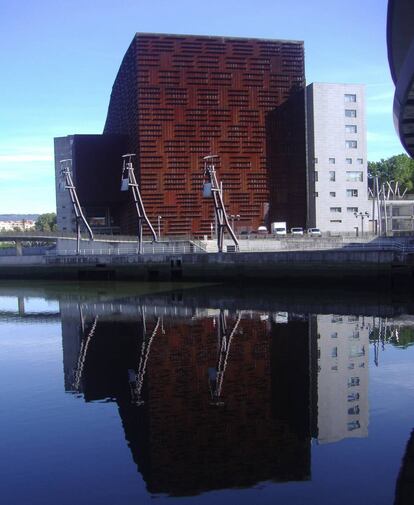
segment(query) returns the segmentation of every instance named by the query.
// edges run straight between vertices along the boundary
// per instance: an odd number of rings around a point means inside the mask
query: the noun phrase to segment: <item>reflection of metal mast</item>
[[[224,404],[221,400],[221,393],[231,345],[235,332],[236,332],[241,320],[241,313],[239,313],[233,328],[229,335],[228,333],[226,320],[223,310],[220,310],[220,314],[218,320],[218,342],[217,351],[218,353],[217,368],[209,368],[208,372],[209,380],[209,385],[212,402],[213,405],[220,406]]]
[[[90,342],[95,332],[99,316],[97,315],[95,318],[91,328],[85,340],[82,340],[76,369],[74,375],[74,379],[73,386],[76,391],[79,391],[86,357],[89,345]],[[83,314],[81,309],[81,328],[84,328]]]
[[[232,228],[229,223],[223,200],[223,193],[222,184],[218,182],[215,167],[215,160],[219,157],[215,155],[203,157],[205,163],[204,168],[204,176],[207,176],[211,185],[211,190],[214,201],[215,213],[217,221],[217,240],[219,252],[223,252],[224,230],[227,229],[238,251],[239,247],[239,243]]]
[[[127,190],[128,186],[131,188],[138,217],[138,252],[140,255],[143,251],[143,224],[146,223],[150,230],[153,237],[153,241],[157,242],[157,235],[146,214],[142,198],[136,178],[132,161],[132,157],[136,154],[127,154],[122,156],[123,160],[121,191]]]
[[[80,251],[80,240],[81,239],[80,226],[82,221],[88,233],[91,241],[93,238],[93,233],[82,211],[72,177],[72,159],[66,159],[61,161],[61,174],[65,181],[65,189],[68,189],[75,215],[76,222],[77,244],[77,255]]]
[[[142,313],[143,341],[142,343],[140,358],[137,371],[129,369],[129,380],[131,392],[131,397],[132,403],[138,406],[145,404],[142,399],[141,394],[146,368],[152,342],[157,333],[161,323],[161,317],[159,317],[151,334],[147,340],[146,329],[145,314],[143,310]]]

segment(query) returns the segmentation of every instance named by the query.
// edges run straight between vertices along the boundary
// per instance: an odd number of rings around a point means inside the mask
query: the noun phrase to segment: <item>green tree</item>
[[[368,173],[370,178],[379,177],[380,184],[389,181],[399,181],[402,190],[407,189],[410,193],[414,187],[414,160],[405,154],[401,154],[399,155],[393,156],[387,159],[382,159],[377,162],[368,162]]]
[[[39,216],[35,224],[35,229],[41,231],[55,231],[57,227],[56,222],[56,214],[54,213],[47,213],[39,215]]]

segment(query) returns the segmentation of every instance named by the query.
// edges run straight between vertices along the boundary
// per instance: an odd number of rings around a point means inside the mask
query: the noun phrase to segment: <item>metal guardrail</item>
[[[195,244],[191,243],[183,244],[154,243],[145,244],[144,242],[142,254],[206,254],[205,250]],[[97,247],[80,249],[80,256],[111,256],[134,255],[138,255],[138,247],[136,246],[118,248],[114,247],[100,247],[97,243]],[[46,255],[48,257],[65,256],[77,256],[77,253],[75,249],[47,251]]]

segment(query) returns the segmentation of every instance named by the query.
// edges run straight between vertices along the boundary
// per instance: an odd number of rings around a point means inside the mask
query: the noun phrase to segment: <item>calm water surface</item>
[[[414,345],[414,302],[406,295],[283,291],[183,285],[143,284],[7,284],[0,284],[0,499],[4,505],[129,504],[161,503],[194,504],[373,504],[414,504]]]

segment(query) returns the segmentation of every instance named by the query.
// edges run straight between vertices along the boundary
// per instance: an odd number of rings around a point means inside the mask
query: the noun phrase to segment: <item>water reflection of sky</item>
[[[308,313],[303,302],[299,313],[297,300],[293,312],[277,298],[265,297],[274,310],[264,310],[244,292],[239,302],[237,296],[226,300],[220,290],[206,297],[204,293],[172,294],[111,300],[61,294],[54,303],[34,297],[35,302],[26,304],[33,319],[4,317],[0,321],[0,370],[1,426],[0,495],[6,504],[23,503],[149,503],[155,495],[158,501],[182,503],[284,503],[293,504],[392,503],[405,448],[414,424],[414,347],[397,347],[396,330],[405,332],[405,339],[413,338],[409,314],[389,315],[399,309],[389,305],[387,318],[374,314],[355,315],[345,304],[343,313]],[[140,363],[147,363],[142,378],[142,406],[133,405],[131,370],[138,374]],[[0,297],[0,313],[11,311],[13,297]],[[87,342],[78,391],[74,391],[74,380]],[[226,362],[220,398],[217,406],[217,380]],[[47,312],[61,312],[61,319],[32,316]],[[357,400],[350,400],[350,390],[358,394]]]

